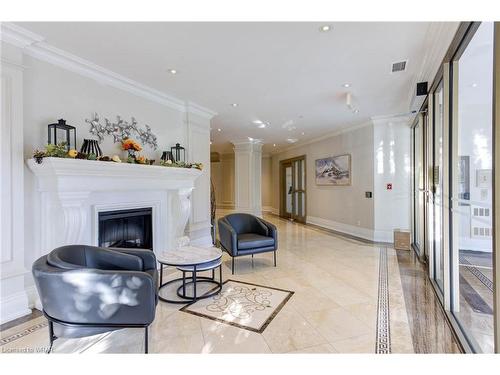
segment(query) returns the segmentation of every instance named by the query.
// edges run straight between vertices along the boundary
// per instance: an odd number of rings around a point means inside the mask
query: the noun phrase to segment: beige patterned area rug
[[[221,292],[215,296],[200,300],[183,307],[181,311],[255,332],[262,333],[291,297],[294,292],[286,290],[268,287],[229,279],[224,282]]]

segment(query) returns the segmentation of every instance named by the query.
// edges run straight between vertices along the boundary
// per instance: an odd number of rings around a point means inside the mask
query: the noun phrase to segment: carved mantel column
[[[63,234],[62,240],[64,245],[71,244],[79,244],[83,243],[83,234],[87,225],[88,211],[85,204],[90,194],[87,190],[83,192],[60,192],[58,195],[59,199],[64,215],[64,230],[59,232]]]

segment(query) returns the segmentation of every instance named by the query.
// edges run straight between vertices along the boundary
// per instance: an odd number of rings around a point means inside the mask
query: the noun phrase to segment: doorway
[[[299,222],[306,223],[306,166],[305,168],[306,159],[305,155],[280,161],[280,217]]]

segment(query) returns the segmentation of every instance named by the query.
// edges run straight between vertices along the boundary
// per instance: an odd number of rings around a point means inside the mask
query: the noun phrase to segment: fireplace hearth
[[[146,208],[109,211],[99,213],[98,218],[99,227],[98,236],[98,246],[103,247],[134,248],[140,248],[153,250],[152,211],[152,207]]]

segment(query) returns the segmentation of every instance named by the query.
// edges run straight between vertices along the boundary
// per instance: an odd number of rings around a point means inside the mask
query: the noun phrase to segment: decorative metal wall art
[[[149,125],[145,125],[145,130],[139,128],[136,120],[133,116],[130,123],[124,120],[118,115],[115,123],[112,122],[105,118],[105,125],[101,125],[98,113],[94,113],[91,119],[87,119],[84,121],[90,124],[90,133],[98,137],[99,139],[99,143],[103,141],[105,135],[109,135],[113,136],[113,141],[116,143],[130,137],[134,133],[138,135],[142,143],[149,146],[155,150],[157,149],[157,137],[153,134]]]

